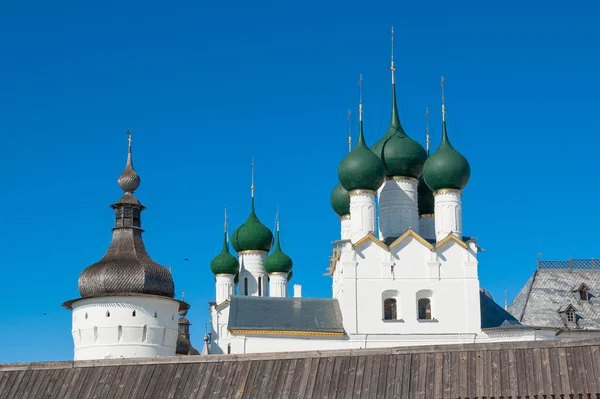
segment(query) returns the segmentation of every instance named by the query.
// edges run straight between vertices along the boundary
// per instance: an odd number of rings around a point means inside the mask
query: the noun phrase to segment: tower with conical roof
[[[343,159],[338,168],[338,177],[342,186],[348,193],[350,200],[350,239],[354,243],[366,236],[375,232],[375,220],[376,210],[375,199],[376,191],[383,182],[385,175],[384,167],[380,159],[367,147],[364,136],[362,114],[362,74],[360,78],[359,130],[357,143],[350,153]]]
[[[269,276],[269,297],[287,297],[287,290],[289,277],[292,271],[293,262],[289,256],[283,252],[281,248],[279,213],[277,211],[276,224],[276,242],[274,251],[268,256],[265,262],[265,269]]]
[[[340,217],[341,233],[341,239],[344,240],[350,239],[351,231],[350,208],[350,199],[347,191],[340,182],[333,189],[330,195],[330,203],[334,211]],[[348,152],[352,152],[351,112],[348,109]]]
[[[225,208],[224,223],[224,230],[223,245],[221,253],[214,258],[211,262],[210,267],[215,277],[216,291],[216,303],[220,304],[225,301],[230,299],[231,295],[235,295],[235,279],[239,272],[239,264],[238,259],[229,252],[228,236],[227,232],[228,228],[227,212]]]
[[[422,146],[406,134],[400,122],[397,106],[395,84],[394,47],[394,32],[392,27],[391,77],[392,87],[392,106],[390,124],[386,133],[372,148],[373,152],[379,156],[385,166],[386,180],[378,190],[379,212],[379,225],[380,239],[385,240],[391,237],[395,238],[403,234],[406,230],[411,229],[415,231],[419,230],[418,197],[418,181],[422,174],[423,166],[426,159],[426,153]]]
[[[432,155],[427,159],[424,169],[424,179],[428,186],[433,192],[435,207],[435,233],[436,241],[441,241],[451,233],[461,240],[462,236],[462,191],[468,182],[471,172],[469,163],[463,155],[456,151],[449,141],[446,124],[444,96],[444,80],[442,76],[441,80],[442,98],[442,136],[440,145]]]
[[[434,199],[432,191],[427,185],[423,176],[419,179],[418,188],[418,200],[419,222],[419,234],[424,238],[428,240],[435,240],[434,209]],[[425,111],[426,149],[428,158],[430,154],[429,116],[429,111],[427,107]]]
[[[255,212],[254,183],[254,160],[252,160],[251,206],[251,211],[245,223],[236,229],[232,236],[232,243],[233,247],[238,254],[240,266],[239,279],[240,289],[239,294],[253,296],[267,296],[268,276],[264,266],[266,258],[273,245],[273,235],[270,229],[260,222]]]
[[[133,166],[131,142],[131,135],[128,131],[128,159],[125,169],[118,179],[118,183],[124,194],[112,207],[115,211],[115,223],[112,240],[106,253],[101,260],[84,269],[79,278],[78,286],[81,298],[65,302],[63,306],[72,311],[75,360],[111,358],[169,356],[174,355],[178,333],[177,318],[178,311],[190,307],[185,302],[174,299],[174,283],[170,271],[152,260],[146,251],[142,238],[141,215],[144,207],[133,194],[140,184],[140,178]]]

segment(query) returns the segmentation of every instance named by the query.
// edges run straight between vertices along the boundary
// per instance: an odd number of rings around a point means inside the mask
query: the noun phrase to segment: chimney
[[[295,284],[293,285],[294,295],[292,295],[296,298],[301,298],[302,296],[302,286],[299,284]]]

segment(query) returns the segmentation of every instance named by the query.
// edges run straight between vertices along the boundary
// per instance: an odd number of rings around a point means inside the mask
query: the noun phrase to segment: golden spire
[[[359,122],[362,122],[362,111],[363,113],[362,104],[362,74],[360,74],[359,83]]]
[[[441,80],[441,86],[442,104],[442,121],[445,122],[445,105],[444,86],[444,78],[442,75]]]
[[[348,113],[348,149],[350,153],[352,149],[352,141],[351,122],[351,112],[349,108]]]
[[[429,154],[430,148],[430,143],[429,124],[429,111],[427,106],[425,111],[426,127],[426,148],[427,154]]]
[[[252,158],[251,176],[251,195],[253,199],[254,197],[254,187],[255,189],[254,180],[254,158]]]
[[[391,70],[392,84],[395,84],[395,75],[394,56],[394,29],[392,25],[391,32]]]

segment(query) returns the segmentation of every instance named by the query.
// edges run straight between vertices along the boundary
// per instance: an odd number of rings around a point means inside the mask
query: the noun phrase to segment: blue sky
[[[386,131],[390,111],[389,30],[395,25],[397,82],[401,119],[410,136],[424,142],[424,108],[431,108],[432,146],[437,146],[440,130],[440,75],[445,75],[450,138],[471,163],[472,175],[463,197],[465,235],[475,236],[486,252],[480,255],[479,272],[481,283],[501,304],[505,288],[511,300],[535,269],[537,253],[548,259],[600,257],[596,238],[597,152],[600,141],[596,120],[600,106],[599,2],[587,0],[572,3],[540,1],[473,2],[315,2],[126,2],[4,2],[0,7],[0,168],[2,223],[0,250],[2,277],[0,331],[0,362],[72,359],[71,314],[59,304],[78,296],[77,278],[83,268],[101,258],[110,242],[113,215],[109,205],[121,196],[116,180],[126,161],[126,130],[133,131],[135,165],[143,181],[136,195],[148,207],[142,217],[149,254],[161,264],[172,266],[177,292],[185,288],[194,343],[200,347],[215,285],[208,263],[221,250],[222,208],[227,203],[232,230],[244,221],[250,209],[250,158],[256,159],[256,200],[258,216],[267,226],[274,226],[277,204],[281,214],[283,248],[294,260],[294,283],[302,283],[304,296],[330,297],[330,279],[324,276],[332,241],[339,237],[339,223],[329,204],[329,192],[337,182],[337,166],[346,152],[346,115],[349,108],[357,115],[359,72],[364,76],[365,134],[370,145]]]

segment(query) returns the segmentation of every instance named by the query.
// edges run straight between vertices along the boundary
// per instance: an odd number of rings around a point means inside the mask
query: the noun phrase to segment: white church
[[[79,277],[80,297],[63,303],[64,307],[71,310],[75,360],[205,354],[230,354],[329,349],[371,348],[442,344],[553,339],[555,334],[523,325],[495,302],[480,285],[478,277],[478,254],[481,250],[475,239],[463,235],[461,198],[470,176],[469,162],[451,145],[446,125],[442,78],[442,137],[438,148],[430,155],[427,136],[427,149],[407,135],[400,122],[397,109],[392,56],[392,97],[390,125],[385,135],[369,148],[363,131],[361,98],[358,138],[356,144],[341,162],[338,169],[339,182],[331,193],[331,204],[339,219],[341,234],[333,244],[329,270],[332,290],[330,298],[302,298],[300,286],[294,286],[293,294],[288,291],[294,262],[281,249],[279,224],[275,235],[260,222],[254,210],[254,187],[253,183],[249,218],[233,232],[229,243],[226,221],[222,251],[210,264],[215,280],[215,299],[210,304],[210,333],[205,336],[200,352],[193,347],[189,338],[189,322],[185,316],[190,305],[175,298],[174,282],[169,270],[153,261],[147,253],[142,239],[141,214],[144,207],[134,194],[141,181],[133,166],[130,135],[126,168],[117,181],[124,194],[112,207],[116,212],[112,241],[104,257],[84,270]],[[230,242],[236,254],[230,253]]]

